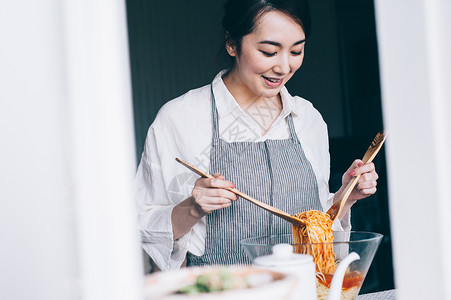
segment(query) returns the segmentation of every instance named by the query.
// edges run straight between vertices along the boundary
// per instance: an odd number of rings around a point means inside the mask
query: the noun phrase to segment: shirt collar
[[[215,98],[216,105],[218,112],[220,118],[225,116],[232,112],[235,109],[241,109],[237,103],[234,98],[225,85],[222,78],[228,70],[223,70],[217,74],[212,83],[212,86]]]
[[[300,113],[299,107],[295,104],[296,99],[290,94],[285,86],[282,88],[280,93],[283,107],[281,113],[283,117],[286,117],[288,114],[293,113],[297,115],[301,114]]]
[[[220,118],[224,117],[236,109],[242,110],[238,104],[223,82],[222,78],[228,70],[223,70],[217,74],[212,83],[213,92],[215,97],[218,114]],[[293,112],[294,114],[298,115],[300,112],[298,108],[294,103],[295,99],[288,91],[285,86],[282,88],[280,93],[283,107],[281,114],[284,117]]]

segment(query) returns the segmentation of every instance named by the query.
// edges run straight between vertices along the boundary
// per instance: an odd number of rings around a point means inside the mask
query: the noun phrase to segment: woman
[[[321,116],[307,100],[289,94],[284,85],[302,65],[305,42],[310,30],[307,2],[295,0],[228,0],[223,21],[226,39],[225,47],[233,62],[232,68],[219,73],[210,85],[190,91],[164,105],[149,130],[142,159],[136,176],[139,210],[139,226],[144,248],[161,270],[178,269],[186,259],[186,265],[249,263],[248,259],[239,244],[240,240],[252,236],[291,233],[291,224],[240,198],[225,189],[235,187],[255,198],[293,214],[312,209],[326,211],[340,195],[352,176],[362,174],[360,181],[352,193],[341,219],[333,226],[350,230],[350,207],[358,200],[376,192],[377,176],[373,163],[365,165],[356,159],[343,176],[342,188],[334,194],[328,193],[329,161],[327,127]],[[213,174],[215,179],[195,178],[174,160],[180,157]]]

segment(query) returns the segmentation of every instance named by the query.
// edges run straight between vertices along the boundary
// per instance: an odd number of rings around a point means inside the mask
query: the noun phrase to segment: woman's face
[[[243,37],[241,49],[239,55],[233,47],[226,48],[231,56],[235,56],[235,64],[232,73],[234,83],[239,85],[240,91],[246,93],[248,97],[256,98],[270,98],[275,97],[286,83],[300,67],[302,63],[304,55],[305,34],[301,26],[292,19],[280,11],[271,11],[261,16],[257,21],[255,30],[251,33]]]

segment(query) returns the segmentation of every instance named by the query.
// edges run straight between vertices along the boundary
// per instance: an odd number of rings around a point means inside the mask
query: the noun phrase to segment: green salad
[[[208,293],[240,288],[245,288],[250,287],[246,276],[238,276],[234,275],[227,269],[219,269],[221,270],[214,271],[207,273],[202,274],[197,277],[195,283],[190,285],[185,286],[179,289],[177,293],[186,294],[191,294]]]

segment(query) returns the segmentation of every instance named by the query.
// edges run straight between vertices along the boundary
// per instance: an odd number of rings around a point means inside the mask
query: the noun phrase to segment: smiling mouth
[[[278,82],[282,81],[282,79],[274,78],[267,77],[265,76],[261,76],[264,78],[269,81],[274,83],[278,83]]]

